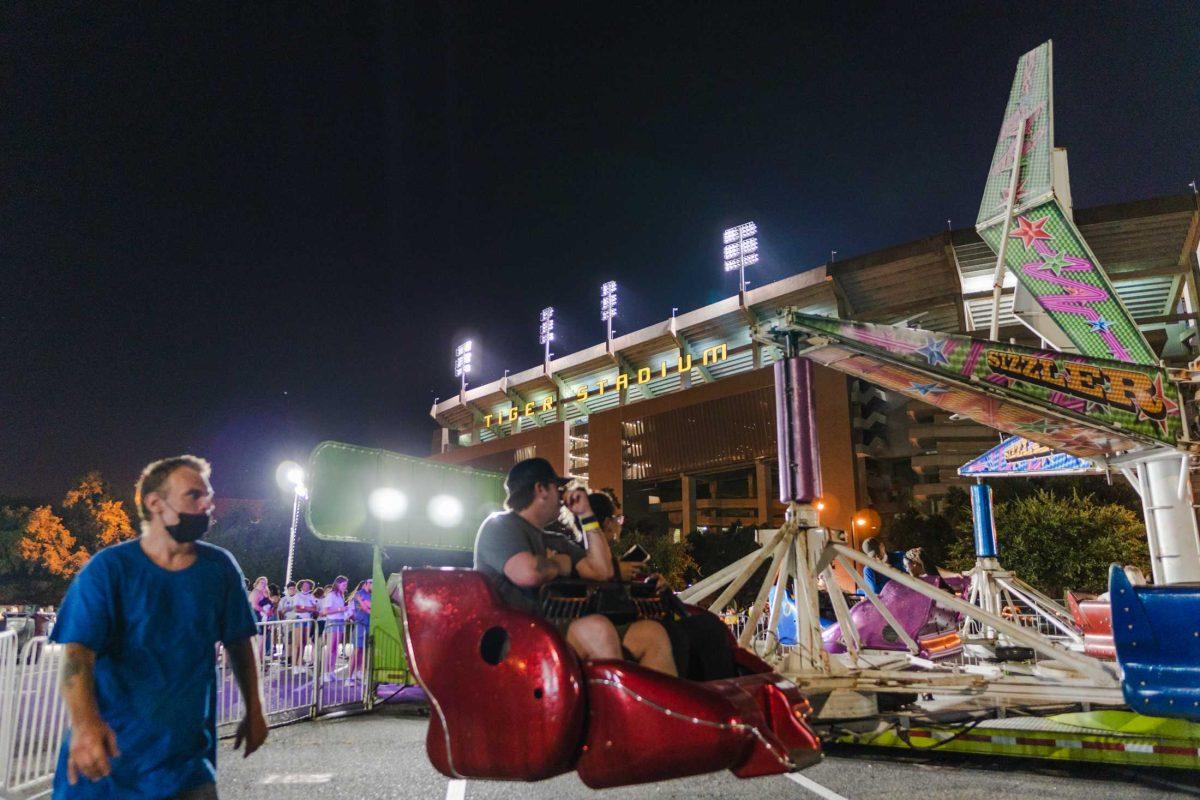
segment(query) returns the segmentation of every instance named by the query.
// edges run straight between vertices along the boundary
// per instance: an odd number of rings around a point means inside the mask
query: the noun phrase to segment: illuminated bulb
[[[398,489],[390,487],[381,487],[372,491],[368,497],[368,508],[373,515],[383,521],[394,521],[402,517],[407,509],[408,503],[406,495]]]
[[[443,494],[432,497],[429,502],[427,510],[429,519],[436,525],[447,528],[455,526],[462,520],[464,513],[463,505],[457,498],[450,495]]]

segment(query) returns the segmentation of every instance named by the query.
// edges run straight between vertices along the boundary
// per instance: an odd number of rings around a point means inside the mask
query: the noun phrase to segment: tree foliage
[[[1123,505],[1102,502],[1090,494],[1081,494],[1074,487],[1064,496],[1046,488],[995,506],[995,519],[1001,563],[1023,579],[1053,597],[1060,597],[1066,589],[1096,593],[1103,592],[1107,586],[1107,568],[1112,563],[1137,566],[1149,575],[1149,556],[1144,525],[1135,513]],[[957,569],[967,568],[974,561],[972,536],[968,517],[966,526],[960,526],[948,552],[950,567]]]
[[[77,545],[76,538],[66,527],[50,506],[41,506],[30,512],[24,527],[24,534],[19,542],[19,551],[23,559],[55,576],[70,579],[88,560],[88,552]]]
[[[91,471],[83,478],[76,487],[68,491],[63,501],[63,515],[65,524],[79,540],[81,546],[91,553],[110,545],[134,537],[135,531],[123,502],[112,496],[109,486],[99,472]]]

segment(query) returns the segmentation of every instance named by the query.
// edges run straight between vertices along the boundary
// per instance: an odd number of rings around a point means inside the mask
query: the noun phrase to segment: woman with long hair
[[[373,582],[370,577],[360,582],[356,588],[350,600],[351,613],[354,625],[354,640],[355,644],[350,673],[347,679],[348,683],[362,678],[365,655],[365,647],[370,620],[371,608],[371,593]]]
[[[333,681],[336,670],[339,650],[344,640],[345,621],[349,611],[345,598],[348,580],[344,575],[337,576],[322,600],[319,613],[325,624],[324,640],[327,651],[322,682]]]

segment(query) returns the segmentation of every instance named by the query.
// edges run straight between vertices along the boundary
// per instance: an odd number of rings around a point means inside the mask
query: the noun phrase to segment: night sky
[[[889,9],[820,11],[816,5],[559,3],[283,4],[145,4],[107,12],[98,4],[5,3],[0,10],[0,199],[0,494],[58,497],[85,471],[97,468],[123,489],[149,459],[190,450],[213,460],[218,493],[243,497],[275,497],[274,466],[329,438],[427,455],[431,401],[456,392],[451,363],[455,341],[475,337],[480,382],[539,363],[538,311],[549,304],[558,308],[558,354],[600,342],[599,285],[607,279],[621,283],[619,334],[731,295],[736,286],[720,267],[721,228],[751,218],[759,223],[764,262],[747,275],[756,286],[825,262],[834,248],[841,258],[973,223],[1018,56],[1053,37],[1057,144],[1069,147],[1074,202],[1081,207],[1186,192],[1200,170],[1200,2],[1117,4],[871,3]]]

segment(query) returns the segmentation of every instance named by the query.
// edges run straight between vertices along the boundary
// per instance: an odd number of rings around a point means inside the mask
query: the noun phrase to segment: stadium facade
[[[963,333],[986,330],[990,321],[995,257],[972,228],[945,232],[843,261],[828,263],[480,386],[433,405],[431,413],[441,429],[434,442],[434,460],[500,470],[535,453],[598,487],[613,487],[634,519],[659,512],[671,528],[682,530],[742,523],[777,526],[784,509],[775,499],[777,479],[772,365],[780,350],[750,340],[749,325],[789,305],[813,313],[890,324],[908,322],[928,330]],[[935,502],[957,483],[956,467],[997,443],[997,432],[819,366],[815,371],[826,523],[853,532],[853,510],[869,506],[886,516],[913,502]],[[1076,223],[1157,354],[1168,366],[1188,363],[1200,354],[1197,245],[1200,240],[1200,211],[1194,194],[1074,210]],[[1038,309],[1006,282],[1000,304],[1001,340],[1040,345]]]

